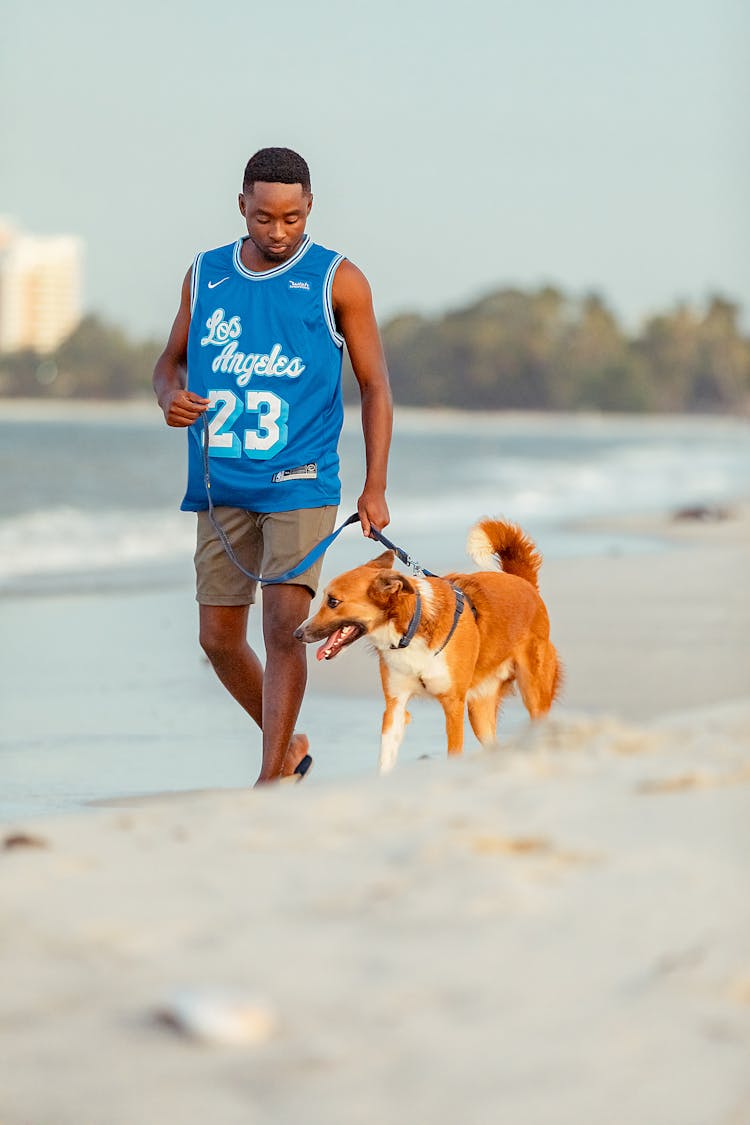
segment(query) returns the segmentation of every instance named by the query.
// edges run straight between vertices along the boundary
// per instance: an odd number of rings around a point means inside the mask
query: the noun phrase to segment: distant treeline
[[[740,332],[738,305],[715,296],[701,310],[685,305],[651,317],[636,335],[627,335],[601,297],[593,294],[581,300],[571,299],[555,288],[545,287],[533,293],[506,288],[433,320],[409,314],[390,320],[382,330],[396,402],[404,404],[480,409],[602,410],[607,411],[740,411],[750,407],[750,340]]]
[[[135,343],[120,329],[92,314],[84,318],[72,334],[54,352],[41,356],[31,350],[0,355],[0,395],[11,397],[126,399],[141,396],[151,389],[151,380],[155,362],[163,347],[154,342]]]
[[[750,340],[739,328],[739,306],[717,295],[700,308],[684,305],[651,317],[636,334],[627,334],[602,298],[595,294],[574,300],[551,286],[532,292],[501,289],[466,307],[433,319],[411,314],[395,317],[381,327],[396,402],[400,404],[475,409],[595,410],[641,412],[744,412],[750,410]],[[0,356],[0,396],[125,399],[151,392],[151,371],[162,346],[153,342],[134,344],[121,330],[89,315],[55,353],[41,357],[29,351]],[[349,369],[344,391],[348,401],[357,401],[357,386]]]

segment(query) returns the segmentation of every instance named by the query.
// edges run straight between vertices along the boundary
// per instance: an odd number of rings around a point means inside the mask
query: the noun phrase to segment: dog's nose
[[[295,630],[293,635],[296,639],[301,641],[304,640],[304,623]]]

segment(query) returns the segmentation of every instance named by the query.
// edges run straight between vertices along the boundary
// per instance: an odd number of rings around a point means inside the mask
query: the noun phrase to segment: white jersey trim
[[[338,254],[331,262],[326,273],[323,285],[323,306],[326,325],[334,342],[339,348],[343,347],[345,341],[342,335],[337,331],[332,300],[333,279],[337,268],[344,259],[344,255]]]
[[[193,264],[191,275],[191,287],[190,304],[191,318],[194,311],[197,299],[200,272],[200,268],[203,256],[203,252],[196,254]]]
[[[241,275],[251,280],[260,281],[280,275],[297,265],[312,244],[311,236],[305,233],[301,245],[292,257],[275,268],[265,271],[253,271],[246,268],[241,260],[241,249],[244,238],[239,238],[234,247],[233,259],[235,267]]]

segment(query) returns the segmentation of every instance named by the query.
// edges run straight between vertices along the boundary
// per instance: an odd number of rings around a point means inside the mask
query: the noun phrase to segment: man
[[[211,494],[217,518],[244,568],[271,578],[289,570],[332,530],[340,497],[337,446],[342,423],[341,376],[342,348],[346,344],[361,394],[367,477],[357,506],[363,534],[390,521],[384,492],[392,423],[392,407],[387,370],[366,278],[353,263],[311,241],[305,227],[313,203],[307,162],[288,148],[271,148],[258,151],[247,164],[239,204],[248,235],[227,246],[198,255],[183,281],[181,303],[165,349],[155,367],[153,385],[168,426],[188,427],[188,488],[181,508],[198,512],[196,566],[201,645],[224,686],[263,730],[263,755],[258,784],[305,772],[310,763],[307,736],[293,733],[307,678],[306,650],[292,633],[308,615],[319,577],[321,562],[288,582],[263,586],[263,629],[266,652],[265,670],[245,639],[249,608],[255,598],[255,585],[231,562],[210,519],[202,460],[203,429],[207,426]]]

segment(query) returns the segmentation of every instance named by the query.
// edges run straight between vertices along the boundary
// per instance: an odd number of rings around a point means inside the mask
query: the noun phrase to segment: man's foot
[[[306,757],[309,757],[309,739],[304,733],[295,733],[290,741],[289,748],[285,757],[282,769],[282,777],[289,777],[295,774],[304,776],[310,764],[300,772],[298,768]]]

